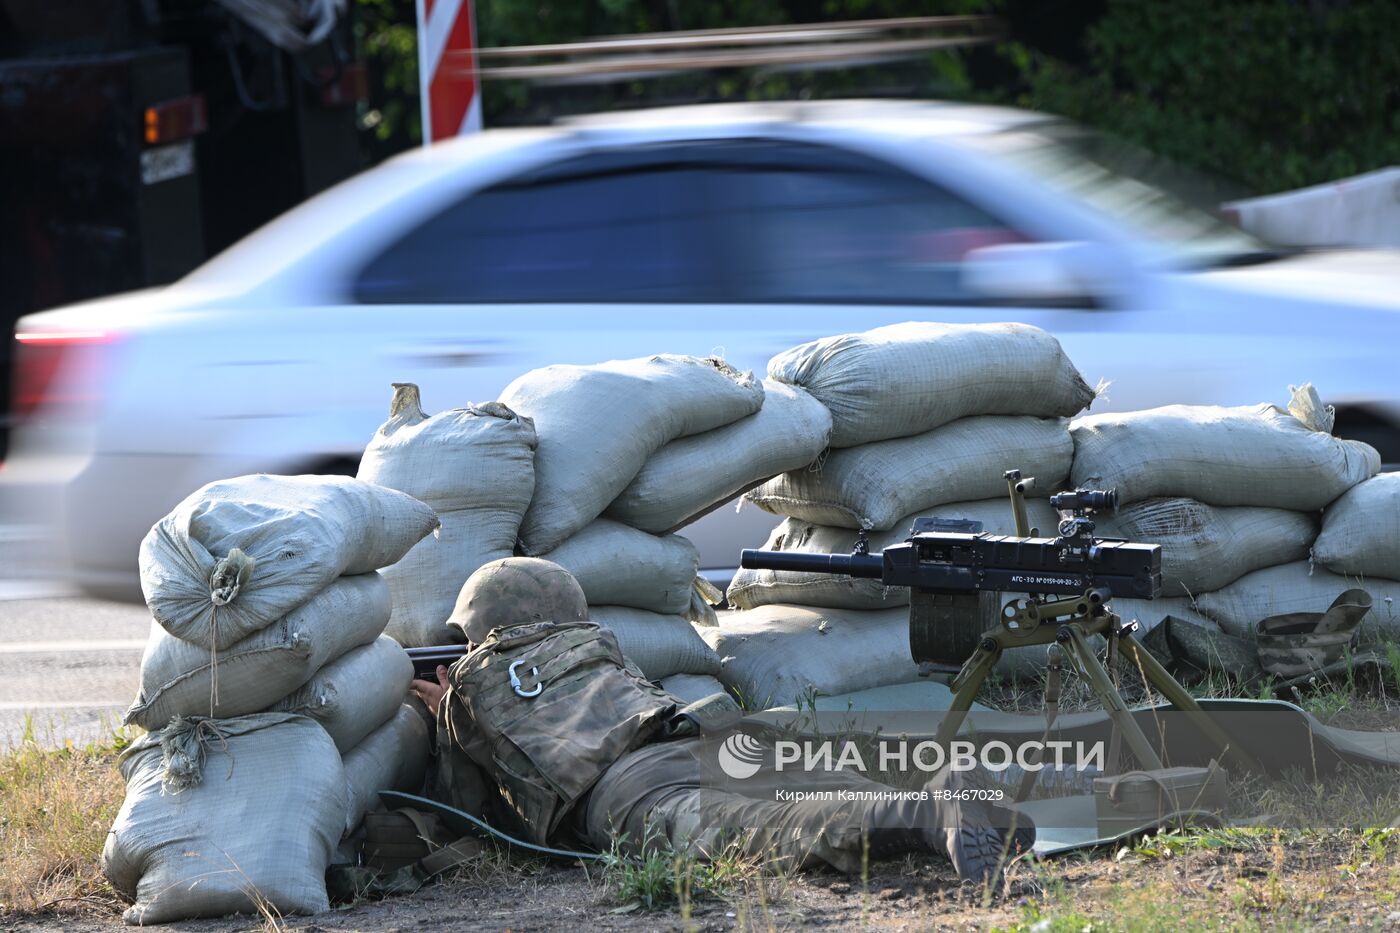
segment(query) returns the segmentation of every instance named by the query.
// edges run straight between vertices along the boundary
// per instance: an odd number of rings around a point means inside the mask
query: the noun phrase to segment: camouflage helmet
[[[585,621],[588,617],[586,597],[576,579],[562,567],[547,560],[525,557],[509,557],[487,563],[472,574],[460,592],[448,624],[460,627],[469,642],[480,644],[492,629],[543,621],[560,622]]]

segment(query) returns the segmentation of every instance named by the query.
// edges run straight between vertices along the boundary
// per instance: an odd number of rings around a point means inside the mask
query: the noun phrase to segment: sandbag
[[[344,782],[342,790],[347,800],[344,824],[337,831],[348,835],[358,827],[366,812],[379,806],[379,790],[393,790],[416,794],[422,790],[430,748],[430,731],[426,711],[420,712],[421,704],[402,703],[390,718],[368,733],[364,739],[344,754]]]
[[[704,630],[702,636],[723,661],[717,678],[737,696],[745,709],[759,710],[806,701],[814,693],[829,695],[913,680],[919,672],[910,655],[907,609],[864,611],[772,605],[749,611],[722,613],[719,627]]]
[[[1199,611],[1192,599],[1184,597],[1161,597],[1151,600],[1119,598],[1111,599],[1111,608],[1125,622],[1138,621],[1137,637],[1144,637],[1169,615],[1192,623],[1214,627],[1214,621]]]
[[[663,678],[658,682],[662,688],[685,704],[693,703],[707,699],[717,694],[728,695],[724,687],[715,676],[707,674],[690,674],[682,673]]]
[[[1273,405],[1233,407],[1173,405],[1144,411],[1084,416],[1073,421],[1074,461],[1071,479],[1075,487],[1117,488],[1122,505],[1152,497],[1186,497],[1217,506],[1257,506],[1306,511],[1320,509],[1379,470],[1381,461],[1375,449],[1359,441],[1342,440],[1312,428],[1290,412]]]
[[[878,609],[909,605],[908,587],[884,587],[879,580],[856,578],[845,575],[738,569],[726,593],[730,606],[742,610],[778,603],[849,609]],[[899,519],[889,531],[873,532],[868,537],[869,551],[876,552],[907,539],[914,520],[921,515],[981,521],[985,532],[996,534],[1015,534],[1015,528],[1009,497],[971,502],[948,503]],[[820,554],[850,554],[859,534],[851,529],[818,525],[789,517],[774,530],[762,549]],[[1026,502],[1028,518],[1033,528],[1045,535],[1054,535],[1059,516],[1045,499],[1031,499]]]
[[[1307,513],[1260,507],[1215,507],[1187,498],[1150,498],[1122,506],[1115,515],[1095,515],[1096,535],[1121,537],[1136,542],[1162,545],[1162,596],[1190,596],[1221,588],[1253,570],[1305,558],[1317,530],[1316,517]]]
[[[759,412],[720,428],[672,441],[653,454],[635,477],[603,514],[633,526],[657,533],[674,530],[760,482],[781,473],[807,466],[826,448],[831,429],[832,418],[826,407],[800,388],[769,380],[764,382],[764,400]]]
[[[362,479],[405,492],[435,509],[443,525],[436,536],[423,539],[399,563],[385,571],[395,606],[387,632],[407,647],[453,643],[456,632],[445,624],[464,581],[482,564],[512,555],[520,523],[534,491],[534,451],[537,443],[533,424],[497,401],[441,412],[428,418],[421,407],[417,385],[395,384],[389,416],[368,444],[357,475]]]
[[[689,539],[675,535],[658,536],[606,519],[596,519],[544,557],[568,570],[577,580],[590,604],[627,606],[667,614],[685,614],[691,606],[693,587],[699,565],[698,553]]]
[[[162,728],[175,716],[212,715],[224,718],[262,711],[305,684],[324,665],[356,647],[372,643],[382,633],[390,615],[389,587],[378,573],[341,577],[282,619],[211,655],[207,648],[181,640],[154,622],[141,664],[140,692],[122,721],[150,730]]]
[[[323,668],[306,684],[271,707],[271,711],[284,711],[304,715],[318,722],[331,736],[339,750],[344,753],[356,746],[378,725],[388,720],[405,700],[408,685],[413,677],[413,663],[401,646],[389,636],[382,636],[369,644],[353,649]]]
[[[213,482],[192,494],[152,528],[141,544],[139,560],[142,590],[154,618],[173,635],[204,647],[222,650],[290,613],[340,576],[367,573],[395,563],[439,524],[431,508],[405,494],[360,480],[337,476],[279,476],[260,474]]]
[[[1016,468],[1037,481],[1029,495],[1045,497],[1062,487],[1070,472],[1073,446],[1065,420],[1028,417],[985,416],[964,419],[921,434],[832,452],[818,468],[790,471],[747,493],[745,497],[767,511],[829,526],[889,530],[905,516],[930,510],[941,504],[991,498],[1006,493],[1005,471]]]
[[[664,355],[585,366],[555,365],[528,372],[507,386],[499,400],[533,420],[540,440],[535,459],[536,489],[518,535],[523,553],[536,556],[550,552],[602,513],[633,480],[653,453],[676,438],[711,430],[759,411],[763,397],[762,385],[749,373],[740,373],[719,359]]]
[[[121,757],[121,771],[127,783],[126,799],[107,838],[102,855],[102,869],[115,890],[135,903],[122,916],[128,924],[151,924],[239,913],[256,916],[265,904],[281,914],[317,913],[330,909],[323,877],[346,823],[346,775],[332,741],[323,729],[308,718],[284,713],[266,713],[233,719],[188,721],[141,737]]]
[[[1393,640],[1400,636],[1400,612],[1394,608],[1400,597],[1400,581],[1375,577],[1359,578],[1336,575],[1304,560],[1251,572],[1220,591],[1198,595],[1196,604],[1201,613],[1218,623],[1227,634],[1254,640],[1258,623],[1267,617],[1297,613],[1324,613],[1340,593],[1357,586],[1372,596],[1374,608],[1359,628],[1358,643],[1370,645],[1382,639]]]
[[[1400,473],[1385,473],[1367,480],[1352,488],[1323,512],[1321,532],[1312,549],[1313,559],[1334,572],[1400,579]]]
[[[970,325],[912,322],[816,340],[778,354],[768,362],[769,378],[804,388],[832,412],[831,447],[843,448],[917,434],[972,415],[1005,414],[1069,417],[1088,407],[1095,394],[1065,355],[1057,339],[1040,329],[1026,324],[1004,323]]]
[[[638,667],[647,679],[655,681],[680,673],[703,674],[717,674],[720,660],[688,621],[678,615],[665,615],[632,608],[615,606],[589,606],[589,619],[593,622],[612,631],[624,655]]]

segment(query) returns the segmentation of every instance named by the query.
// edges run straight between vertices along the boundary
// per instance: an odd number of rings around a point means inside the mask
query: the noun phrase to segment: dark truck
[[[283,211],[362,168],[356,124],[357,106],[365,97],[365,71],[356,54],[350,5],[315,42],[274,42],[269,36],[312,4],[291,0],[224,5],[214,0],[0,0],[0,323],[0,419],[25,415],[27,384],[44,376],[14,358],[13,323],[24,314],[103,295],[170,282]],[[4,456],[7,421],[0,421],[0,459]]]

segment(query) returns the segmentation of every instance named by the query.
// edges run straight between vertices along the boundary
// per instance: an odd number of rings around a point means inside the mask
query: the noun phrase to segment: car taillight
[[[23,331],[16,334],[15,376],[12,406],[15,423],[22,422],[42,407],[57,414],[74,415],[87,411],[100,397],[103,356],[100,348],[116,339],[113,335],[99,331]]]

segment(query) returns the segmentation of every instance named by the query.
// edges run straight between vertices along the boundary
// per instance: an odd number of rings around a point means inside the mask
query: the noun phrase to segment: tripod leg
[[[1001,647],[993,642],[990,649],[985,641],[969,659],[951,684],[953,695],[949,710],[941,722],[935,736],[935,741],[945,749],[958,733],[970,708],[987,677],[994,667],[1001,654]]]
[[[1223,757],[1226,753],[1245,769],[1256,771],[1261,770],[1257,762],[1228,736],[1201,708],[1189,694],[1153,656],[1131,634],[1120,638],[1120,648],[1129,660],[1140,667],[1151,685],[1155,688],[1176,708],[1188,714],[1191,720],[1204,735],[1219,746]]]
[[[1161,760],[1143,732],[1132,716],[1122,698],[1115,688],[1107,672],[1099,662],[1080,629],[1074,623],[1064,627],[1069,630],[1071,650],[1077,664],[1095,692],[1112,722],[1116,725],[1143,769],[1154,770],[1163,768]]]

